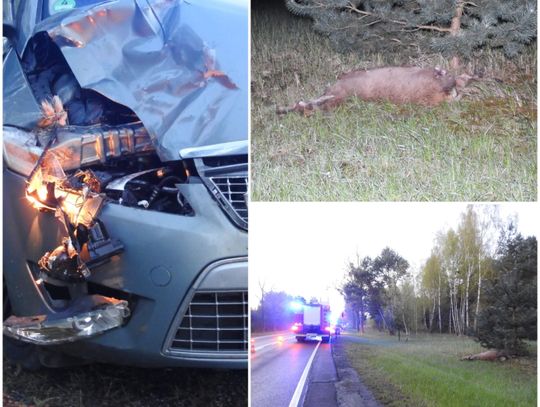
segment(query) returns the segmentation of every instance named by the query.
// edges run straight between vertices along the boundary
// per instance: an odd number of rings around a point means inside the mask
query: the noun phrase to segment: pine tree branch
[[[351,11],[364,16],[369,16],[377,18],[377,20],[367,25],[367,26],[375,24],[382,21],[390,22],[396,24],[404,26],[409,26],[413,27],[418,30],[431,30],[441,32],[446,32],[450,33],[451,29],[449,28],[430,25],[412,25],[405,21],[390,19],[385,18],[374,13],[360,10],[355,6],[350,3],[345,8]]]

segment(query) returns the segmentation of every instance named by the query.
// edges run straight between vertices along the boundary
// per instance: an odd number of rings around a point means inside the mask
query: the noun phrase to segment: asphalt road
[[[267,336],[256,337],[254,342],[255,352],[251,354],[251,407],[298,407],[302,406],[307,407],[317,406],[324,407],[336,407],[335,385],[336,373],[331,353],[331,344],[326,344],[315,342],[297,343],[293,335],[287,333]]]

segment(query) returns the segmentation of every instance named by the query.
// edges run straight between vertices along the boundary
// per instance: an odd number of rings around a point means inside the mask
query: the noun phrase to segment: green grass
[[[460,361],[461,356],[480,352],[484,350],[470,338],[460,338],[450,335],[420,335],[411,337],[408,342],[398,342],[396,338],[381,334],[371,333],[360,343],[348,343],[346,349],[347,355],[353,367],[358,371],[362,381],[371,389],[375,396],[383,405],[396,406],[481,406],[491,407],[537,406],[536,345],[534,342],[534,356],[501,362],[473,361]]]
[[[536,130],[536,53],[535,48],[515,61],[508,61],[498,54],[486,53],[467,65],[466,71],[483,70],[485,79],[475,84],[461,101],[432,108],[374,103],[352,100],[330,113],[318,112],[309,118],[293,113],[281,118],[275,114],[276,107],[319,96],[338,74],[355,68],[388,65],[446,66],[447,62],[441,56],[433,55],[414,60],[396,55],[344,55],[333,51],[326,40],[312,31],[309,20],[294,17],[281,7],[267,8],[259,6],[252,10],[252,197],[256,200],[281,201],[403,200],[426,201],[534,201],[537,195]]]

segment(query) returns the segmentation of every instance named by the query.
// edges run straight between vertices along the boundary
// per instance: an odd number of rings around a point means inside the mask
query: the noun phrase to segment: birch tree
[[[461,253],[460,258],[462,265],[463,276],[465,283],[463,301],[461,309],[461,322],[466,333],[469,329],[469,311],[471,284],[473,277],[478,271],[478,263],[481,256],[481,252],[482,243],[480,239],[480,232],[479,230],[477,216],[471,205],[469,205],[465,213],[462,214],[461,221],[458,229],[459,249]]]
[[[457,234],[453,229],[449,229],[444,235],[440,236],[441,261],[442,267],[447,277],[450,303],[449,326],[449,333],[453,330],[456,335],[461,335],[464,333],[462,324],[460,318],[460,304],[458,300],[459,289],[461,285],[462,281],[460,274],[460,263],[459,238]]]
[[[442,275],[441,262],[439,255],[434,251],[425,264],[422,270],[422,284],[426,291],[429,295],[433,304],[432,311],[430,315],[430,332],[433,332],[433,321],[437,310],[437,321],[439,333],[442,333],[441,301],[441,297],[444,280],[445,280]]]

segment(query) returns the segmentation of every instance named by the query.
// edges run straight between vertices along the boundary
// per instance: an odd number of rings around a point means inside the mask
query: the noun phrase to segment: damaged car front
[[[248,339],[247,280],[248,170],[247,124],[248,120],[247,3],[236,0],[189,2],[162,0],[72,1],[41,0],[31,1],[4,1],[3,100],[4,340],[6,356],[26,366],[56,366],[93,361],[152,367],[183,366],[246,368]]]

